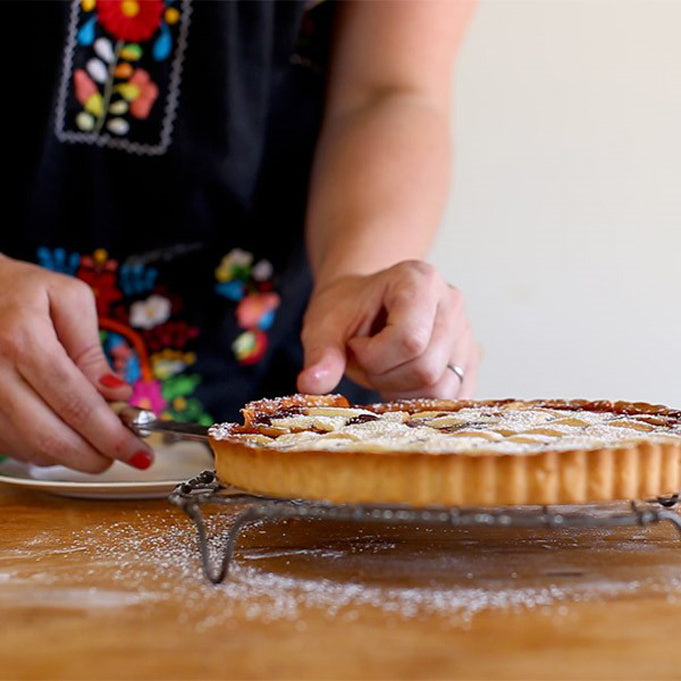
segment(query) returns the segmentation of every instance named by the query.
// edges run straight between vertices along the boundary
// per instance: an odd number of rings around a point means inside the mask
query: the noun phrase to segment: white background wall
[[[480,0],[456,70],[454,131],[456,162],[451,203],[431,259],[466,294],[468,311],[485,353],[477,397],[576,397],[645,400],[681,407],[681,54],[681,0]]]

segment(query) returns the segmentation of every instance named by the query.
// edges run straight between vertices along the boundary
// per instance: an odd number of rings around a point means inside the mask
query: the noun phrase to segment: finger
[[[456,340],[453,349],[449,349],[450,342],[441,343],[441,348],[447,349],[439,377],[434,383],[417,387],[397,383],[380,391],[385,399],[410,399],[418,397],[429,397],[447,399],[468,399],[473,398],[477,382],[477,376],[480,354],[479,348],[474,339],[470,325],[464,320],[455,336]],[[454,364],[463,372],[463,381],[448,365]],[[406,370],[405,366],[399,370]],[[449,336],[447,331],[444,336]]]
[[[405,363],[418,358],[424,354],[430,345],[440,302],[443,298],[451,298],[453,303],[456,299],[444,283],[419,272],[417,276],[398,281],[386,292],[384,303],[387,313],[387,321],[385,327],[372,337],[355,337],[350,341],[350,346],[360,365],[368,374],[380,375]]]
[[[473,341],[458,343],[456,353],[457,360],[445,364],[439,379],[434,383],[417,387],[403,387],[399,389],[380,390],[385,399],[393,400],[398,399],[410,399],[420,397],[448,399],[467,399],[472,398],[476,387],[477,377],[478,355],[477,345]],[[463,371],[463,380],[447,365],[451,363],[455,364]],[[472,332],[469,337],[472,339]]]
[[[381,394],[383,399],[387,401],[392,401],[402,399],[429,398],[442,399],[464,399],[465,397],[462,393],[462,387],[463,383],[456,373],[446,367],[440,379],[434,384],[427,387],[409,390],[393,391],[382,391]],[[467,375],[464,371],[464,377]]]
[[[454,365],[463,373],[462,379],[451,369],[447,370],[457,376],[458,385],[455,396],[461,399],[470,399],[474,397],[477,384],[478,369],[480,361],[480,351],[479,346],[475,340],[470,324],[465,319],[462,331],[456,336],[456,340],[447,366]]]
[[[468,345],[460,350],[461,355],[455,354],[455,356],[460,356],[468,358],[462,367],[464,377],[460,384],[457,394],[458,399],[473,399],[476,392],[479,367],[480,363],[480,347],[475,341],[471,332],[467,341]]]
[[[447,370],[442,377],[437,383],[426,388],[398,391],[393,392],[389,391],[381,391],[381,396],[384,401],[407,400],[421,398],[448,399],[458,399],[461,382],[453,372]]]
[[[10,420],[3,418],[0,421],[0,427],[3,431],[3,434],[0,438],[0,459],[6,457],[10,457],[15,460],[38,466],[50,466],[55,465],[59,462],[51,456],[41,455],[31,450],[25,441],[20,440],[13,427],[9,428]]]
[[[305,368],[299,373],[297,381],[297,388],[301,393],[316,394],[324,394],[334,390],[342,378],[346,363],[345,354],[342,347],[330,340],[325,342],[322,336],[318,339],[313,337],[308,346],[304,344],[305,360]]]
[[[436,314],[428,347],[419,357],[404,363],[383,373],[377,374],[367,372],[367,377],[372,386],[381,392],[388,392],[392,393],[427,389],[437,384],[443,378],[452,350],[452,341],[456,333],[457,320],[441,306]],[[354,352],[355,345],[353,340],[350,345]]]
[[[344,355],[335,348],[329,348],[322,354],[318,354],[310,366],[299,373],[297,380],[297,388],[300,392],[310,394],[323,394],[331,392],[337,387],[344,373],[343,368],[345,364]]]
[[[87,284],[74,280],[58,280],[49,290],[50,313],[57,336],[68,355],[93,386],[110,401],[123,401],[130,397],[131,387],[112,370],[104,354],[99,338],[98,323],[93,293]]]
[[[154,458],[148,446],[131,432],[110,409],[107,403],[70,359],[54,335],[46,324],[42,331],[39,326],[35,334],[27,336],[26,347],[19,358],[17,365],[19,373],[33,389],[58,416],[67,425],[102,455],[110,459],[117,459],[139,469],[149,468]]]
[[[425,352],[430,342],[436,311],[436,305],[427,303],[420,306],[408,301],[409,297],[405,294],[399,294],[387,304],[388,316],[386,326],[375,335],[368,337],[354,337],[348,342],[358,362],[368,374],[379,375],[418,357]]]
[[[347,361],[345,349],[345,328],[340,315],[330,315],[327,310],[320,311],[320,307],[311,304],[306,314],[301,336],[304,353],[304,368],[298,376],[297,385],[298,390],[304,393],[315,394],[323,394],[333,391],[341,380],[345,370]]]
[[[61,420],[55,414],[26,382],[17,373],[5,371],[2,376],[3,385],[12,387],[0,404],[0,422],[3,434],[2,438],[3,450],[14,458],[37,465],[53,465],[57,463],[88,473],[98,473],[107,469],[112,461],[99,453]]]
[[[462,294],[456,289],[441,282],[437,296],[430,299],[437,301],[433,320],[430,324],[430,336],[427,347],[419,356],[383,371],[375,372],[370,369],[374,366],[382,368],[380,364],[369,362],[369,366],[362,363],[368,359],[365,349],[373,339],[353,338],[349,344],[356,356],[358,362],[367,373],[372,383],[378,389],[384,392],[405,391],[430,387],[438,382],[443,376],[447,363],[452,357],[452,344],[470,328],[464,314]]]

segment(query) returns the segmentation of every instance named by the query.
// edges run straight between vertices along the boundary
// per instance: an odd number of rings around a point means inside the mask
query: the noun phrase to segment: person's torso
[[[333,7],[314,8],[321,26],[314,37],[303,2],[194,2],[187,0],[82,0],[73,2],[12,2],[2,8],[12,15],[9,24],[27,28],[17,40],[25,57],[9,88],[27,113],[14,119],[14,133],[21,147],[8,190],[8,213],[19,216],[14,229],[3,229],[0,251],[86,280],[95,292],[104,346],[112,364],[134,386],[133,402],[178,419],[209,420],[231,416],[246,399],[295,389],[295,365],[301,363],[297,335],[309,285],[302,236],[308,173],[322,115],[324,83],[323,60]],[[307,29],[303,41],[319,61],[298,54],[302,25]]]

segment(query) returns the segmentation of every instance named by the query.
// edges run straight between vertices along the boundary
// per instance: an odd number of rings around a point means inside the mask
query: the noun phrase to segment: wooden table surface
[[[256,526],[244,533],[229,582],[216,588],[201,576],[193,527],[180,511],[164,500],[124,501],[67,499],[1,485],[0,490],[0,619],[0,677],[15,679],[240,679],[263,678],[320,679],[636,679],[681,678],[681,647],[676,639],[681,619],[681,540],[670,525],[600,530],[435,529],[365,526],[296,520]],[[224,527],[230,518],[223,513],[210,517],[211,527]]]

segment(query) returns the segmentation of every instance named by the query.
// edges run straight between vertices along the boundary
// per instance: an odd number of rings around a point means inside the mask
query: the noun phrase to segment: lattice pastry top
[[[618,409],[609,403],[566,402],[548,401],[524,402],[512,400],[472,404],[468,402],[452,403],[421,400],[363,407],[336,405],[308,405],[265,403],[273,409],[262,410],[262,401],[254,410],[246,428],[225,424],[213,427],[210,434],[217,439],[232,436],[258,447],[286,450],[403,451],[435,453],[488,454],[532,454],[549,449],[563,450],[621,446],[639,441],[643,437],[654,442],[681,441],[681,430],[677,413],[661,408],[640,411],[623,404]]]
[[[266,493],[350,501],[389,501],[407,503],[482,503],[490,499],[515,503],[556,503],[663,494],[678,490],[681,443],[681,412],[642,403],[545,400],[450,401],[420,400],[352,407],[342,396],[296,396],[250,403],[244,410],[244,425],[224,424],[213,426],[209,432],[217,458],[218,474],[233,484]],[[480,485],[501,489],[505,483],[516,490],[492,495]],[[332,470],[338,471],[343,483],[333,480]],[[245,458],[251,459],[246,468],[236,462]],[[308,474],[318,465],[317,481]],[[502,479],[512,473],[516,482]],[[280,479],[263,484],[274,475]],[[263,464],[257,473],[256,459]]]

